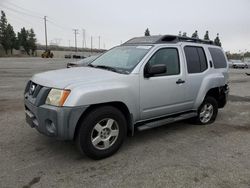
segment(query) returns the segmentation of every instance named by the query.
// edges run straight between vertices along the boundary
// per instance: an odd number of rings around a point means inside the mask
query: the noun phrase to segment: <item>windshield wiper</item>
[[[116,69],[116,68],[104,65],[95,65],[97,66],[90,64],[87,65],[87,66],[95,68],[98,68],[107,70],[115,72],[124,74],[128,74],[128,72],[120,69]]]
[[[93,67],[98,68],[109,70],[111,71],[120,73],[121,72],[116,69],[117,68],[112,67],[103,65],[99,65],[93,66],[92,64]]]

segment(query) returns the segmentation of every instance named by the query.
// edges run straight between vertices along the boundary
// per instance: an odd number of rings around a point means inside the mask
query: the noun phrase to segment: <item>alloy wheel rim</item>
[[[93,128],[91,135],[91,140],[92,144],[96,149],[101,150],[105,150],[111,147],[116,141],[118,137],[119,133],[119,128],[118,124],[114,119],[110,118],[105,118],[107,119],[103,119],[96,124]]]
[[[212,104],[208,103],[206,103],[202,108],[199,115],[200,119],[200,120],[202,123],[206,123],[210,121],[213,115],[213,108]]]

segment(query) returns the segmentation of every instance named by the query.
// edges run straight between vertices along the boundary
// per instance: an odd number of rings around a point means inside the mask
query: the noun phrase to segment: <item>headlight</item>
[[[51,89],[48,95],[45,103],[50,105],[59,106],[63,106],[63,105],[67,98],[70,93],[70,90],[65,90],[55,89]]]

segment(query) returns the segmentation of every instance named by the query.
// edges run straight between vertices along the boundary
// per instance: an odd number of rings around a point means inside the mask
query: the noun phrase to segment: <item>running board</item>
[[[189,112],[191,113],[182,114],[178,116],[165,118],[165,119],[158,120],[144,124],[138,127],[137,126],[137,130],[142,131],[153,128],[165,125],[171,123],[182,120],[190,118],[197,116],[197,113],[195,112]]]

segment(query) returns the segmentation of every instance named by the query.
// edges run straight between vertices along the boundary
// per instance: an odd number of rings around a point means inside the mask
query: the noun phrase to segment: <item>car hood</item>
[[[61,89],[67,88],[68,87],[72,84],[86,82],[86,83],[97,82],[111,81],[119,77],[121,77],[126,76],[126,75],[106,70],[96,68],[86,67],[76,67],[78,68],[63,69],[50,71],[36,74],[31,78],[33,82],[43,86]]]

